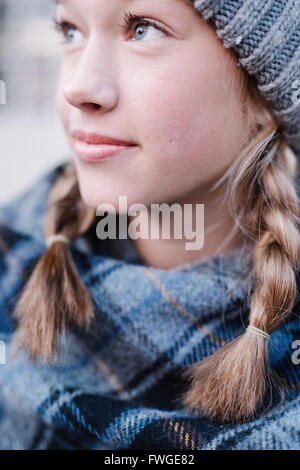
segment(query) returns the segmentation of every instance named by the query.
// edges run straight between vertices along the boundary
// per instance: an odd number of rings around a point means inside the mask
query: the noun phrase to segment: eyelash
[[[158,30],[162,31],[166,34],[168,34],[166,30],[154,21],[146,20],[144,17],[133,14],[128,11],[124,11],[124,21],[127,26],[118,25],[126,30],[126,34],[130,32],[136,24],[142,24],[148,26],[152,26]],[[54,27],[57,32],[63,36],[63,41],[64,45],[67,41],[67,33],[69,29],[78,29],[72,23],[65,21],[57,21],[54,17],[53,19]]]
[[[124,14],[124,20],[126,24],[125,28],[127,33],[129,33],[133,27],[135,25],[140,23],[148,26],[152,26],[158,30],[159,30],[167,34],[167,31],[161,26],[154,21],[146,20],[144,17],[133,14],[129,11],[125,11]]]
[[[61,42],[62,44],[66,44],[67,42],[67,32],[69,29],[73,29],[75,28],[74,25],[66,21],[58,21],[54,18],[53,17],[53,21],[54,29],[62,36],[62,40]]]

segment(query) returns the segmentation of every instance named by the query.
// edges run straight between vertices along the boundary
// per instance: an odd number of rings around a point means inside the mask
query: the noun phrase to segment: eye
[[[74,44],[82,42],[83,38],[83,36],[81,32],[77,29],[75,25],[66,21],[62,21],[60,22],[55,19],[54,20],[54,26],[56,30],[62,36],[63,40],[62,42],[65,44]]]
[[[147,33],[150,27],[155,31],[154,37],[150,37],[149,39],[157,39],[157,32],[162,33],[163,38],[167,33],[164,28],[159,25],[159,24],[152,20],[148,20],[141,16],[138,16],[126,11],[124,14],[124,20],[126,24],[125,28],[127,33],[131,32],[133,29],[133,35],[136,40],[135,42],[139,41],[147,36]]]

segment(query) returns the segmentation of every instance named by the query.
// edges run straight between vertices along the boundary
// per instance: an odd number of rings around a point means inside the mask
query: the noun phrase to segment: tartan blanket
[[[300,364],[292,360],[292,343],[300,339],[299,304],[298,299],[288,321],[274,332],[269,343],[269,355],[272,368],[286,380],[286,399],[279,407],[274,393],[271,409],[267,414],[247,423],[233,425],[216,423],[201,416],[190,416],[179,404],[177,398],[186,386],[181,376],[182,371],[197,361],[211,354],[223,345],[241,334],[248,323],[249,308],[246,301],[247,286],[245,282],[249,267],[246,261],[233,251],[198,262],[167,270],[145,266],[129,240],[99,240],[87,234],[73,241],[70,247],[75,263],[84,282],[90,289],[97,318],[97,328],[89,335],[72,327],[67,331],[65,344],[60,350],[57,362],[50,366],[27,362],[26,350],[22,351],[14,362],[10,359],[10,344],[16,326],[11,316],[21,289],[38,259],[45,249],[43,222],[48,195],[54,181],[63,171],[66,161],[46,172],[26,191],[9,203],[0,207],[0,231],[3,245],[0,251],[0,340],[5,349],[5,363],[0,365],[0,449],[107,449],[158,450],[243,449],[300,449]]]

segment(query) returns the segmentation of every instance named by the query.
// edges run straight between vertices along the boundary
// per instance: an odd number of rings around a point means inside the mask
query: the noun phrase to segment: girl
[[[57,89],[57,107],[73,157],[50,172],[18,200],[1,209],[2,237],[1,278],[1,333],[7,347],[7,362],[1,369],[3,403],[7,403],[1,419],[9,434],[1,433],[2,447],[45,448],[217,449],[300,448],[298,339],[300,334],[297,313],[297,279],[300,242],[298,226],[297,155],[300,151],[300,101],[297,92],[300,76],[300,5],[298,0],[134,0],[130,1],[110,0],[58,0],[56,25],[63,38],[63,61]],[[97,209],[103,203],[117,210],[118,222],[126,213],[118,207],[118,196],[126,194],[128,206],[138,202],[149,208],[151,204],[205,204],[204,244],[201,250],[186,251],[186,238],[99,239]]]

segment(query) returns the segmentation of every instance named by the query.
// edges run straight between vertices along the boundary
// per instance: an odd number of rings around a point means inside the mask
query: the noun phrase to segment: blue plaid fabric
[[[187,386],[181,375],[186,368],[212,353],[242,333],[248,322],[249,308],[246,301],[249,256],[240,257],[235,251],[168,270],[161,270],[144,265],[130,240],[98,240],[93,227],[83,236],[72,242],[70,248],[81,277],[90,290],[95,308],[97,327],[89,335],[73,327],[67,331],[65,344],[61,345],[57,362],[50,366],[28,362],[25,349],[12,361],[10,344],[16,326],[11,316],[22,288],[45,248],[43,224],[47,201],[52,184],[62,172],[67,161],[40,177],[31,188],[9,204],[0,208],[0,339],[6,344],[6,363],[0,366],[0,449],[130,449],[139,450],[258,449],[300,449],[300,365],[292,360],[293,342],[300,339],[299,304],[298,300],[287,322],[271,335],[269,350],[271,366],[286,381],[286,400],[280,405],[276,393],[272,394],[271,407],[265,414],[252,421],[237,425],[216,423],[201,416],[191,416],[185,412],[178,399]]]

